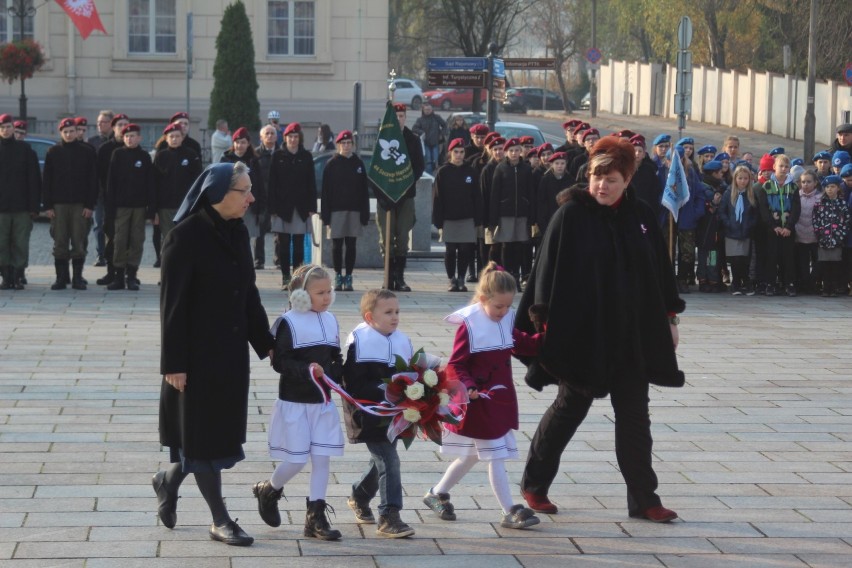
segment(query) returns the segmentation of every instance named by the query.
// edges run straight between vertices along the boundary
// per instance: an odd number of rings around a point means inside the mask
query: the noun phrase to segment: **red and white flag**
[[[93,31],[99,30],[106,34],[106,31],[101,21],[96,8],[94,0],[55,0],[68,15],[79,31],[83,39],[86,40]]]

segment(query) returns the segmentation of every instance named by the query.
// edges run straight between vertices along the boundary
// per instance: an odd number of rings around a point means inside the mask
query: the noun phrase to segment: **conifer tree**
[[[225,118],[232,130],[244,125],[251,131],[257,131],[260,127],[258,91],[259,87],[256,76],[254,51],[251,27],[243,2],[237,0],[225,9],[221,22],[221,28],[216,40],[217,53],[213,69],[214,85],[211,93],[208,126],[212,131],[218,118]]]

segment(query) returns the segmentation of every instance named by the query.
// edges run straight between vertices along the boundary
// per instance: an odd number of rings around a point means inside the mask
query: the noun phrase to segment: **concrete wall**
[[[804,120],[807,102],[806,81],[789,75],[779,75],[766,72],[760,73],[750,70],[744,73],[701,66],[693,68],[693,90],[690,120],[742,128],[801,140],[804,133]],[[676,69],[672,66],[620,61],[615,60],[602,65],[599,74],[599,108],[605,112],[651,116],[658,98],[664,116],[675,119],[674,106]],[[835,128],[842,120],[842,113],[852,111],[852,89],[844,83],[833,81],[817,81],[815,90],[816,142],[828,145],[835,137]],[[665,74],[665,92],[653,93],[654,76],[660,73]],[[631,95],[633,100],[632,109],[629,104]]]

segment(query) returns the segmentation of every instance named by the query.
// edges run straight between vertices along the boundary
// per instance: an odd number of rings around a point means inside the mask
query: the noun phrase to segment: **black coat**
[[[37,155],[28,144],[11,137],[7,139],[0,139],[0,213],[17,213],[28,212],[34,215],[38,213],[41,195],[41,177]]]
[[[356,345],[352,343],[348,348],[346,362],[343,369],[343,385],[346,391],[356,399],[377,402],[385,400],[384,382],[380,378],[390,377],[397,372],[396,368],[381,362],[357,362],[355,352]],[[348,441],[354,443],[381,441],[387,441],[387,430],[390,420],[385,417],[374,416],[360,410],[350,403],[344,401],[343,408]]]
[[[367,184],[366,168],[361,160],[357,155],[353,154],[346,158],[338,153],[328,160],[324,168],[323,175],[321,197],[321,221],[326,225],[331,224],[331,213],[338,211],[359,211],[361,225],[366,226],[369,222],[369,194]]]
[[[557,194],[563,190],[573,185],[566,173],[558,180],[551,169],[542,177],[536,192],[535,215],[534,222],[538,225],[540,233],[544,234],[553,215],[557,211],[558,207],[556,200]]]
[[[569,189],[569,201],[555,213],[543,238],[533,271],[518,308],[516,326],[523,331],[534,332],[527,309],[534,304],[549,304],[549,314],[544,344],[530,372],[547,375],[541,383],[565,382],[571,388],[596,397],[606,396],[614,380],[635,380],[676,387],[684,385],[684,375],[678,368],[667,313],[681,313],[686,305],[678,296],[674,275],[662,234],[650,208],[627,192],[618,207],[600,206],[587,190]]]
[[[186,391],[181,394],[163,379],[161,387],[159,426],[161,444],[174,448],[182,447],[186,456],[198,459],[214,459],[238,455],[246,437],[247,411],[249,387],[249,343],[260,358],[265,358],[274,345],[266,315],[256,285],[248,234],[241,220],[225,221],[208,205],[177,224],[164,240],[162,249],[161,290],[161,374],[187,373]]]
[[[317,191],[314,160],[312,154],[301,145],[295,154],[284,148],[273,153],[270,166],[268,191],[270,212],[289,222],[295,209],[303,220],[307,219],[310,212],[316,211],[317,205]]]
[[[105,196],[105,207],[109,216],[114,216],[118,207],[138,208],[142,207],[146,208],[146,215],[153,218],[156,199],[155,178],[155,171],[149,154],[140,147],[130,148],[123,146],[114,150],[111,156]]]
[[[479,178],[480,190],[482,201],[482,227],[490,227],[495,225],[499,218],[493,222],[490,218],[491,187],[495,170],[500,162],[495,160],[490,160],[481,169]]]
[[[96,151],[97,165],[97,172],[99,187],[99,196],[103,197],[106,191],[109,170],[112,154],[116,149],[124,147],[123,143],[112,137],[100,145]]]
[[[481,226],[482,220],[482,207],[478,176],[472,166],[465,164],[458,166],[449,163],[442,166],[437,170],[433,190],[432,222],[438,229],[443,228],[444,221],[451,220],[474,219],[474,226]]]
[[[532,213],[531,199],[532,195],[532,169],[528,163],[521,160],[514,166],[505,157],[496,167],[491,183],[488,218],[491,227],[498,226],[501,217],[531,218]]]
[[[320,404],[330,397],[330,388],[326,385],[321,383],[325,396],[320,393],[310,375],[310,364],[315,363],[321,366],[325,374],[337,382],[341,381],[343,363],[340,347],[323,344],[294,348],[292,334],[288,323],[278,321],[272,366],[279,374],[279,389],[278,398],[282,400],[301,403]]]
[[[174,149],[168,147],[157,152],[154,161],[157,175],[156,194],[156,209],[178,209],[182,203],[191,186],[202,171],[201,159],[193,150],[186,146],[180,146]]]
[[[63,142],[53,146],[47,151],[44,162],[42,203],[45,210],[52,209],[55,204],[69,204],[82,203],[84,208],[93,210],[98,196],[98,189],[96,165],[96,153],[91,145],[83,142],[74,141],[69,143]]]
[[[663,191],[657,172],[657,167],[655,163],[648,154],[645,154],[631,180],[631,185],[634,189],[637,197],[648,205],[655,214],[655,218],[660,219],[662,215],[663,208],[661,204]]]

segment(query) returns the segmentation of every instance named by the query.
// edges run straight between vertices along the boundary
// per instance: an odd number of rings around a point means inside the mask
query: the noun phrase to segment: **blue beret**
[[[830,161],[832,156],[830,152],[826,151],[822,151],[817,153],[813,156],[813,161],[821,160],[825,160]]]
[[[702,170],[705,172],[712,172],[719,171],[723,168],[723,164],[720,161],[712,160],[703,165]]]
[[[215,204],[222,201],[230,188],[230,184],[234,169],[234,164],[225,162],[212,164],[206,168],[194,182],[174,218],[175,224],[201,208],[201,197],[205,196],[209,204]]]
[[[844,165],[840,172],[840,177],[845,177],[852,176],[852,163]]]
[[[691,137],[684,137],[677,142],[676,145],[679,146],[686,145],[684,144],[694,145],[694,139]]]
[[[801,158],[793,158],[795,159],[791,160],[791,167],[793,166],[800,165],[804,165],[804,160]]]
[[[711,154],[715,155],[717,152],[717,148],[714,146],[710,145],[706,145],[697,150],[696,154],[698,155]]]
[[[750,170],[754,172],[755,170],[754,166],[749,162],[745,160],[738,160],[732,165],[732,169],[734,169],[741,166],[745,166],[746,167]]]
[[[774,156],[785,153],[785,149],[782,147],[775,147],[768,152],[770,156]]]
[[[852,158],[850,158],[850,155],[847,151],[839,150],[834,153],[832,157],[831,164],[834,167],[841,167],[852,162]]]
[[[660,134],[653,140],[652,144],[655,146],[663,143],[667,143],[671,142],[671,136],[668,134]]]
[[[833,184],[840,186],[844,185],[840,176],[836,175],[830,175],[823,178],[821,185],[824,187],[828,185]]]
[[[715,162],[716,161],[722,162],[724,160],[730,160],[730,155],[727,153],[723,152],[718,154],[714,157]]]

